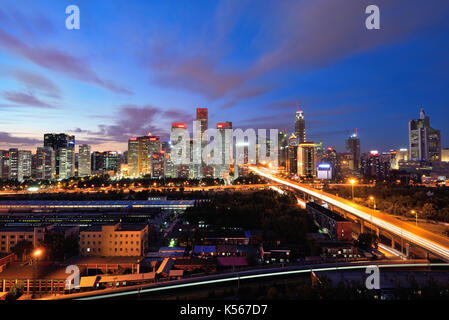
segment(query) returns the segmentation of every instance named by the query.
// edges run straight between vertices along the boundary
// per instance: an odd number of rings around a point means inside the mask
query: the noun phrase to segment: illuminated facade
[[[59,134],[50,133],[44,135],[44,147],[52,148],[55,152],[55,175],[57,179],[64,179],[69,178],[74,176],[75,172],[75,136],[71,135],[63,134],[65,133]]]
[[[299,144],[298,149],[298,154],[297,159],[298,163],[297,168],[298,172],[298,176],[309,177],[316,177],[316,172],[317,162],[315,144],[312,142],[307,142]]]
[[[148,225],[129,225],[118,223],[113,225],[94,226],[81,231],[80,232],[79,248],[81,256],[143,256],[148,246]]]
[[[38,147],[36,153],[37,154],[32,155],[32,176],[34,179],[53,180],[55,176],[55,168],[56,170],[55,161],[55,153],[52,148]]]
[[[160,153],[161,150],[160,137],[150,135],[148,136],[137,137],[129,139],[128,144],[128,171],[130,176],[151,175],[152,170],[151,165],[152,159],[152,155]]]
[[[84,144],[79,146],[78,171],[78,176],[82,177],[91,175],[91,147],[88,145]]]

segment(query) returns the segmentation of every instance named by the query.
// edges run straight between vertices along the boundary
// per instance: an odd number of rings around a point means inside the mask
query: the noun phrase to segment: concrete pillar
[[[359,232],[364,233],[364,224],[363,220],[360,220],[360,229],[361,231]]]
[[[425,255],[425,259],[427,259],[428,261],[429,257],[429,254],[426,250]]]
[[[408,259],[410,252],[410,244],[408,243],[406,243],[406,256]]]
[[[392,234],[391,239],[391,245],[392,249],[395,249],[395,244],[394,237]]]

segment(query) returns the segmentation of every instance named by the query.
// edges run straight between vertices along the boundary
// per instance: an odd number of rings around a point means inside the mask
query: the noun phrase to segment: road
[[[418,227],[413,224],[401,221],[392,215],[376,210],[359,205],[349,200],[335,196],[325,192],[311,188],[310,186],[275,176],[273,173],[265,169],[252,166],[250,169],[261,176],[276,182],[296,189],[306,193],[344,210],[381,228],[423,248],[449,262],[449,238],[444,237]]]
[[[118,298],[122,297],[135,298],[146,293],[161,292],[168,290],[173,290],[235,281],[241,281],[253,279],[263,279],[263,278],[306,274],[312,272],[325,272],[364,269],[369,266],[377,265],[380,269],[386,268],[391,269],[400,268],[410,270],[416,268],[449,267],[449,263],[430,263],[426,260],[412,260],[408,261],[396,260],[379,260],[373,261],[345,262],[303,265],[295,265],[247,270],[238,272],[231,272],[186,278],[179,280],[166,281],[134,286],[114,288],[97,291],[90,291],[57,296],[49,296],[42,299],[61,300],[61,299],[92,300]]]

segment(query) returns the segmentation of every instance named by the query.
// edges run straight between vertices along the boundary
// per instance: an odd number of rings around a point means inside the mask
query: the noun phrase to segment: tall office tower
[[[190,167],[192,154],[191,153],[191,139],[184,141],[180,135],[175,141],[171,140],[171,146],[169,156],[170,162],[166,165],[173,166],[173,172],[175,172],[175,176],[179,178],[180,171],[183,176],[190,173]],[[185,123],[172,123],[171,132],[172,137],[176,130],[187,130],[187,127]],[[174,162],[176,157],[181,163],[180,165]],[[172,172],[171,166],[168,170]],[[189,169],[185,169],[186,165]],[[180,146],[181,143],[185,145]],[[182,165],[182,171],[180,168]],[[175,153],[177,150],[177,154]],[[172,149],[177,148],[174,150]]]
[[[56,169],[55,171],[57,179],[64,179],[69,178],[74,176],[75,172],[75,136],[62,133],[63,134],[57,134],[51,133],[44,135],[44,147],[48,147],[52,148],[55,152],[55,156],[56,160],[55,165]]]
[[[430,118],[426,116],[423,109],[420,110],[420,118],[409,121],[409,160],[441,161],[441,135],[440,130],[437,130],[430,127]]]
[[[218,134],[221,138],[221,143],[220,152],[221,150],[220,159],[220,163],[214,165],[214,178],[220,178],[225,179],[229,177],[229,165],[231,164],[232,154],[232,133],[226,137],[226,130],[232,130],[232,122],[228,121],[221,123],[217,123],[217,128]]]
[[[283,171],[286,170],[287,153],[288,141],[287,137],[286,130],[280,130],[278,133],[278,166],[279,170]]]
[[[36,153],[32,157],[32,177],[36,179],[49,180],[53,180],[55,175],[55,152],[50,148],[42,147],[38,147]]]
[[[91,146],[86,144],[83,144],[79,146],[78,170],[78,175],[79,177],[90,176],[91,174]]]
[[[299,144],[298,149],[298,154],[297,158],[298,164],[297,166],[298,170],[298,175],[304,177],[316,177],[317,162],[315,144],[312,142],[305,142]]]
[[[9,179],[10,163],[10,159],[9,152],[5,150],[0,150],[0,180],[5,180]]]
[[[346,141],[346,148],[352,155],[352,163],[349,163],[349,166],[350,170],[354,171],[358,171],[360,167],[360,156],[361,158],[360,151],[360,140],[357,134],[357,130],[356,128],[356,132],[349,137]]]
[[[201,122],[200,123],[200,127],[196,129],[201,131],[201,135],[196,135],[194,135],[194,139],[195,138],[199,136],[201,137],[201,139],[200,143],[201,147],[199,156],[201,156],[208,143],[208,138],[206,134],[205,133],[208,128],[208,109],[206,108],[197,108],[196,111],[196,120]],[[202,159],[201,157],[202,161],[201,162],[201,166],[198,167],[198,165],[194,164],[193,168],[194,170],[194,174],[195,178],[201,178],[205,175],[203,175],[204,168],[207,164],[208,163],[207,159]]]
[[[19,150],[16,148],[10,148],[9,151],[9,170],[8,179],[13,180],[18,180],[19,172]]]
[[[302,110],[300,110],[296,112],[295,127],[295,135],[298,139],[298,144],[306,142],[305,122],[304,118],[304,114]]]
[[[298,153],[298,146],[293,145],[288,145],[287,149],[286,172],[290,175],[297,175],[298,173],[298,163],[297,159]]]
[[[9,179],[16,180],[22,182],[26,178],[31,178],[31,160],[32,156],[31,151],[19,150],[15,148],[11,148],[13,149],[9,149],[10,159],[10,168]]]
[[[156,153],[160,153],[160,137],[148,135],[140,137],[130,138],[128,142],[128,173],[130,176],[149,175],[151,174],[151,165],[152,155]]]
[[[134,177],[138,175],[139,171],[138,163],[139,151],[139,140],[136,138],[130,138],[128,142],[128,175]]]
[[[391,159],[391,163],[390,165],[391,169],[399,170],[399,161],[409,160],[408,159],[409,154],[408,149],[404,148],[402,148],[398,150],[392,150],[390,151]]]

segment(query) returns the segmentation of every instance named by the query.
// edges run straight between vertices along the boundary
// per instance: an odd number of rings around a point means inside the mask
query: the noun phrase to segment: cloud
[[[182,121],[187,123],[193,120],[193,116],[179,109],[163,109],[149,104],[140,106],[132,104],[129,104],[120,106],[117,115],[112,124],[100,124],[97,131],[75,128],[69,132],[84,134],[89,137],[82,139],[86,141],[98,139],[104,139],[104,142],[127,142],[130,137],[137,136],[143,136],[149,134],[163,136],[168,136],[170,128],[170,122]]]
[[[134,93],[128,89],[117,84],[109,80],[103,79],[98,76],[88,63],[76,57],[70,55],[61,50],[55,48],[34,46],[27,44],[0,29],[0,46],[11,53],[18,55],[42,67],[52,71],[61,73],[69,77],[85,82],[95,84],[108,90],[120,94],[130,95]]]
[[[26,86],[28,90],[37,90],[50,97],[59,99],[61,96],[61,91],[58,86],[55,85],[52,81],[48,79],[43,76],[30,72],[23,70],[13,70],[11,73],[15,78]]]
[[[42,140],[31,138],[17,137],[13,136],[9,133],[5,132],[0,132],[0,144],[5,145],[23,145],[30,146],[42,143]]]
[[[45,108],[55,108],[54,106],[50,104],[39,99],[31,93],[27,93],[15,91],[3,91],[2,93],[2,97],[6,100],[7,100],[16,104],[16,106],[36,107]]]

